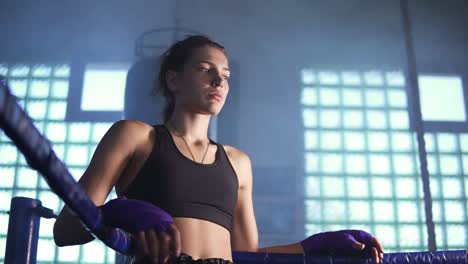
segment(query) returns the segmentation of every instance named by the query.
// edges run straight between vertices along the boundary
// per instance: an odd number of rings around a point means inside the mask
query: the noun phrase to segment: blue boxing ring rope
[[[5,78],[0,75],[0,126],[23,154],[31,167],[41,173],[50,187],[81,220],[86,228],[107,246],[122,254],[131,254],[132,240],[129,234],[119,229],[108,229],[103,225],[101,212],[89,198],[72,176],[64,164],[54,152],[49,142],[35,127],[32,120],[19,105],[9,89]],[[42,207],[40,201],[31,199],[14,197],[12,204],[5,262],[7,264],[35,264],[39,221],[40,217],[53,217],[53,213]],[[280,263],[288,264],[297,263],[307,264],[330,263],[348,263],[357,264],[371,263],[369,258],[342,256],[314,256],[295,254],[254,253],[246,252],[233,252],[234,262],[243,264]],[[387,264],[405,263],[409,264],[416,263],[427,263],[468,264],[468,250],[456,250],[458,251],[399,253],[386,254],[382,263]],[[19,240],[18,236],[25,236],[32,246],[26,249],[11,244],[10,238]],[[15,217],[27,219],[24,224],[11,218]],[[31,233],[27,234],[21,228],[30,229]],[[22,234],[10,234],[10,230],[14,230]]]

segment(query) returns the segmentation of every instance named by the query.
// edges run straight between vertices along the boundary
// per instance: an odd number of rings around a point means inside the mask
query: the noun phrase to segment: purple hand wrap
[[[144,201],[132,199],[128,199],[124,197],[121,197],[114,199],[99,207],[102,212],[104,225],[116,228],[120,228],[127,232],[134,233],[151,229],[161,232],[165,232],[169,227],[170,225],[174,223],[172,217],[167,212],[152,204]]]
[[[364,253],[369,255],[372,247],[372,240],[373,236],[365,231],[357,230],[341,230],[337,231],[320,233],[311,236],[301,242],[303,248],[305,253],[320,254],[355,254]],[[363,251],[356,249],[352,246],[357,242],[359,242],[366,245]]]

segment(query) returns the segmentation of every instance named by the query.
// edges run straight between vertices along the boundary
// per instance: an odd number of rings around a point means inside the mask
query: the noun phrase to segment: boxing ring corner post
[[[51,209],[43,207],[40,200],[23,197],[13,197],[11,200],[11,204],[9,214],[10,215],[9,219],[4,264],[35,264],[36,262],[40,217],[51,218],[55,218],[56,216]]]

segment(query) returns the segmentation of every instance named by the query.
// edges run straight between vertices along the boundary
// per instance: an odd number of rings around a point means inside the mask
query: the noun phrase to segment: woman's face
[[[223,51],[215,47],[205,46],[205,47],[194,49],[191,54],[184,67],[182,72],[178,73],[175,81],[173,82],[175,87],[175,96],[176,104],[192,112],[202,114],[217,115],[221,110],[225,102],[229,89],[228,79],[230,74],[229,70],[228,59]]]

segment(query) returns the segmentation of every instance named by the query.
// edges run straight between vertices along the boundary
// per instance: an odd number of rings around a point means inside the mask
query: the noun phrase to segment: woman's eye
[[[201,68],[201,71],[204,72],[208,72],[211,70],[207,68]]]

